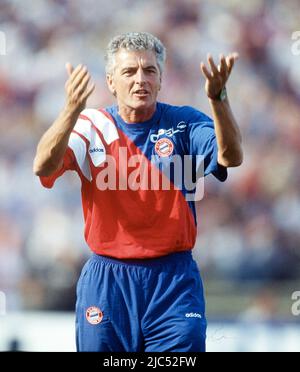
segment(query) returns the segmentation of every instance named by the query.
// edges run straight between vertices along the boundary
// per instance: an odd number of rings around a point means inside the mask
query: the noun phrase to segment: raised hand
[[[207,59],[210,69],[206,67],[206,66],[202,61],[201,65],[201,69],[202,73],[206,79],[205,89],[207,95],[210,99],[214,100],[218,99],[223,88],[224,88],[234,66],[235,62],[240,56],[236,53],[232,53],[226,57],[221,53],[218,68],[216,65],[211,55],[208,53]]]
[[[65,87],[67,98],[66,108],[72,112],[80,113],[85,108],[88,97],[91,95],[95,88],[95,84],[89,85],[91,77],[86,67],[82,65],[77,66],[74,70],[73,66],[69,63],[67,63],[66,68],[69,78],[66,83]]]

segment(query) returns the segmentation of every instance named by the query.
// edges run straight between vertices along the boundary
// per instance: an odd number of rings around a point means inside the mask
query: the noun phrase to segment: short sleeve
[[[227,168],[219,164],[218,163],[218,149],[216,137],[214,127],[214,123],[210,118],[203,114],[199,112],[199,114],[196,121],[189,124],[188,129],[189,153],[194,156],[200,155],[201,162],[204,162],[202,170],[202,177],[204,172],[204,177],[212,173],[219,181],[224,182],[227,178]],[[197,160],[197,173],[200,165]]]
[[[80,177],[84,176],[89,179],[90,175],[89,165],[87,157],[87,146],[85,141],[76,132],[72,132],[69,141],[68,146],[63,159],[63,163],[60,169],[50,176],[44,177],[40,177],[41,184],[47,188],[52,188],[56,180],[64,174],[68,170],[72,171],[76,171]]]

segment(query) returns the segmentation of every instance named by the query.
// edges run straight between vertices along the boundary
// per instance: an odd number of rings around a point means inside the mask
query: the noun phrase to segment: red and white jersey
[[[49,177],[40,177],[42,185],[48,188],[52,188],[56,179],[68,170],[76,171],[80,177],[82,185],[81,189],[83,210],[85,223],[85,238],[90,249],[95,253],[120,259],[143,259],[163,256],[175,252],[191,250],[195,244],[196,234],[196,220],[193,202],[187,202],[184,191],[174,185],[168,191],[158,187],[136,187],[140,182],[141,172],[133,174],[137,167],[137,163],[143,163],[143,174],[148,176],[147,180],[158,179],[160,183],[165,181],[166,176],[150,158],[154,155],[167,161],[175,154],[189,153],[193,144],[196,152],[204,152],[206,174],[213,173],[219,180],[224,180],[224,171],[217,164],[217,150],[213,125],[207,118],[203,119],[198,111],[181,110],[159,103],[155,114],[152,119],[145,123],[129,124],[124,123],[118,114],[116,108],[105,110],[86,109],[82,112],[72,132],[61,169]],[[198,129],[205,133],[197,147],[188,137],[195,136]],[[195,126],[195,114],[200,124]]]

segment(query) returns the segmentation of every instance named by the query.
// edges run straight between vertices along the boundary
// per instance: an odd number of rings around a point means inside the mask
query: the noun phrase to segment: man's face
[[[155,107],[157,96],[161,86],[161,76],[154,51],[129,51],[122,49],[115,54],[115,65],[113,74],[107,77],[108,86],[112,93],[116,93],[119,107],[124,107],[139,111],[143,111]]]

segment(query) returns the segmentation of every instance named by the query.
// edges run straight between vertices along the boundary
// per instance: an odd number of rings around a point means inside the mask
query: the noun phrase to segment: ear
[[[107,74],[106,77],[106,81],[109,89],[111,93],[115,96],[116,96],[116,91],[114,81],[113,75],[111,74]]]

